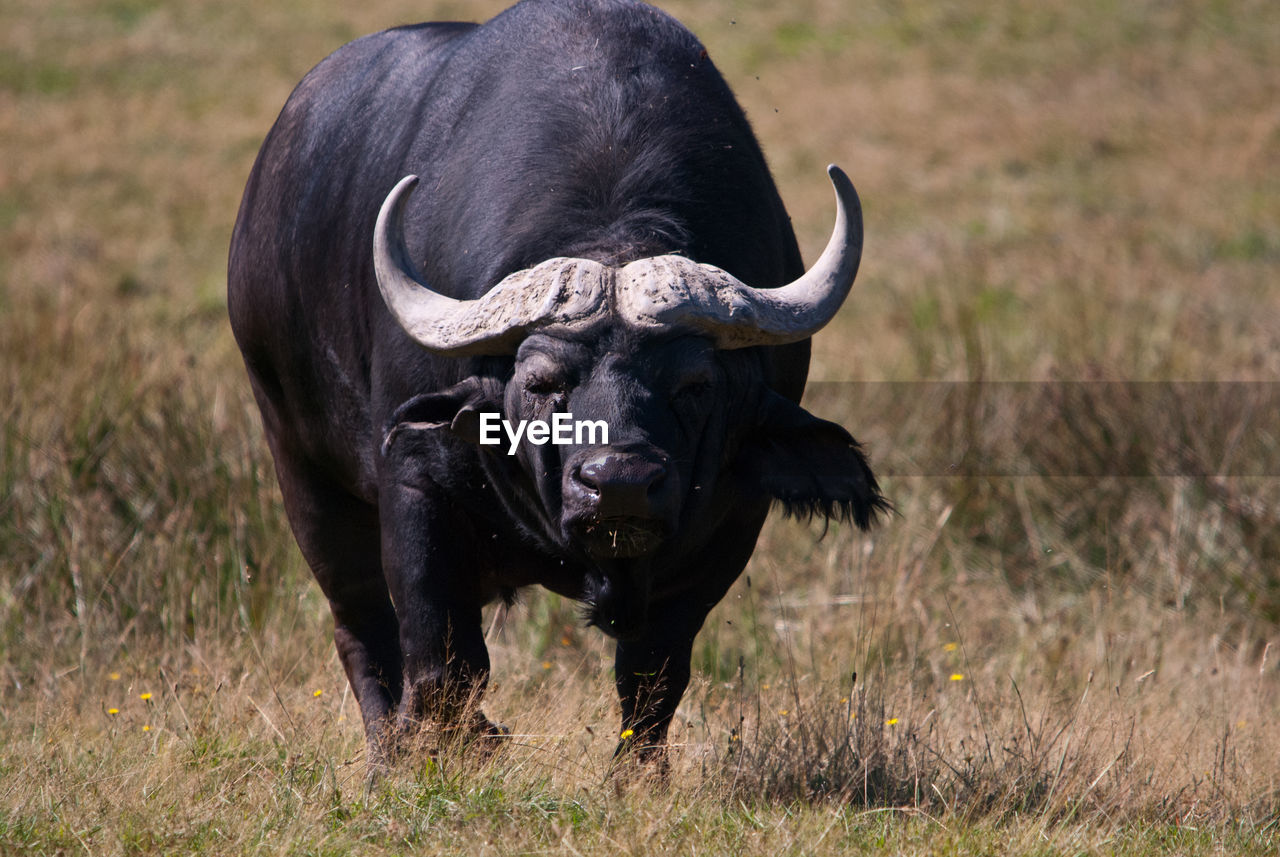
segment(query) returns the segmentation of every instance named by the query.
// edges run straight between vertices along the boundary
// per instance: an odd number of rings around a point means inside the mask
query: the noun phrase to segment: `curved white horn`
[[[512,354],[528,331],[536,327],[575,329],[591,324],[605,310],[605,267],[587,260],[557,258],[509,275],[477,300],[457,300],[435,292],[415,270],[405,243],[403,217],[406,200],[419,179],[411,174],[403,178],[388,195],[381,208],[374,228],[373,253],[376,278],[385,303],[402,328],[418,343],[429,350],[451,356]]]
[[[848,295],[860,265],[863,235],[860,200],[851,182],[839,167],[832,165],[827,169],[835,190],[837,205],[836,223],[830,241],[813,267],[794,282],[775,288],[752,288],[719,268],[694,263],[682,257],[668,256],[637,261],[624,269],[625,288],[620,290],[619,301],[629,322],[644,329],[670,325],[698,329],[714,338],[719,348],[731,349],[762,345],[779,345],[804,340],[830,322]]]
[[[778,289],[756,291],[802,307],[805,320],[797,326],[805,331],[799,338],[808,336],[827,324],[834,317],[850,291],[859,269],[863,245],[863,225],[860,199],[850,179],[837,165],[827,167],[837,200],[837,213],[832,235],[821,256],[809,271],[793,283]]]

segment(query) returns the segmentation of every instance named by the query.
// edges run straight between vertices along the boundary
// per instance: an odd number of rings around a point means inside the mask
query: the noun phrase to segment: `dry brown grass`
[[[918,381],[1263,381],[1280,376],[1280,84],[1271,61],[1280,15],[1269,3],[1001,3],[679,2],[668,7],[703,37],[756,124],[811,259],[829,229],[830,201],[821,166],[839,161],[856,181],[867,209],[867,256],[854,300],[816,344],[814,378],[837,383],[814,389],[813,408],[848,425],[884,464],[898,514],[871,537],[773,519],[745,576],[707,622],[695,655],[696,681],[677,717],[673,774],[666,786],[610,768],[617,718],[606,641],[579,626],[572,604],[531,592],[491,638],[496,674],[487,708],[515,732],[511,747],[489,762],[456,755],[410,761],[368,787],[358,717],[330,643],[327,612],[292,545],[224,310],[225,251],[240,192],[257,146],[294,82],[325,53],[357,34],[421,18],[480,18],[502,4],[372,2],[341,11],[309,3],[162,4],[153,0],[17,0],[0,11],[0,739],[0,852],[602,853],[1275,853],[1280,786],[1272,728],[1280,700],[1280,554],[1274,417],[1254,415],[1245,460],[1220,469],[1166,466],[1188,451],[1218,463],[1203,438],[1229,437],[1237,411],[1194,395],[1158,426],[1114,390],[1091,404],[1027,412],[953,408]],[[1024,476],[991,464],[1028,436],[1049,438]],[[935,475],[941,448],[958,450],[958,476]],[[1072,469],[1084,453],[1119,467]]]

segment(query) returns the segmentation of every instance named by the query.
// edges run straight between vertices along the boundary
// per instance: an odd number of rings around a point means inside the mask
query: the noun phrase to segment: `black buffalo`
[[[658,753],[689,678],[692,643],[705,618],[744,568],[772,500],[794,514],[849,518],[865,529],[886,505],[861,450],[845,430],[798,407],[809,362],[809,337],[833,317],[853,283],[862,251],[861,211],[853,186],[832,167],[838,206],[836,230],[821,259],[806,274],[788,218],[747,120],[701,44],[674,19],[634,0],[527,0],[485,24],[437,23],[397,28],[347,44],[312,70],[296,88],[264,143],[245,190],[230,250],[229,306],[297,542],[331,605],[337,646],[376,759],[421,722],[499,735],[475,705],[491,668],[481,628],[481,607],[533,583],[585,603],[589,622],[614,638],[624,749]],[[562,444],[479,445],[483,415],[550,422],[556,413],[607,424],[609,436]]]

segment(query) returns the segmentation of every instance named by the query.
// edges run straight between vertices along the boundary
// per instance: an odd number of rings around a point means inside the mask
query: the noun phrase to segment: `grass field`
[[[666,6],[699,34],[750,114],[811,261],[831,228],[826,162],[844,165],[865,201],[866,255],[853,298],[815,344],[811,406],[867,442],[899,513],[871,535],[772,518],[746,574],[711,616],[695,650],[695,679],[673,726],[673,774],[665,786],[610,767],[617,720],[608,647],[567,602],[533,591],[489,631],[495,671],[487,710],[514,730],[510,748],[487,761],[456,753],[412,760],[368,785],[359,717],[332,646],[329,613],[294,546],[225,311],[225,255],[240,193],[257,148],[294,83],[325,54],[357,35],[412,20],[489,17],[502,3],[370,1],[359,4],[54,0],[5,0],[0,18],[0,853],[864,854],[1275,854],[1280,847],[1280,466],[1274,390],[1280,358],[1280,4],[1247,0],[1009,0],[1005,2],[682,0]],[[1035,468],[1017,469],[1017,443],[1040,438]]]

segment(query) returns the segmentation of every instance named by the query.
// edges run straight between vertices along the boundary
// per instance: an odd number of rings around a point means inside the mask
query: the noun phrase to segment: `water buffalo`
[[[832,318],[852,286],[862,252],[861,210],[845,174],[831,167],[838,205],[834,236],[813,269],[805,272],[789,220],[745,116],[697,38],[664,13],[634,0],[527,0],[484,24],[436,23],[396,28],[351,42],[320,63],[297,85],[261,149],[244,194],[229,254],[229,308],[296,539],[332,609],[336,646],[361,710],[372,758],[381,758],[420,723],[497,736],[476,703],[491,669],[481,627],[481,607],[533,583],[585,603],[588,621],[616,640],[616,686],[622,708],[622,751],[660,757],[671,718],[688,683],[692,643],[705,618],[742,570],[773,500],[793,514],[851,519],[865,529],[886,506],[862,451],[846,430],[799,407],[808,368],[810,336]],[[547,436],[560,413],[606,431]],[[499,420],[531,426],[516,442],[488,443]]]

